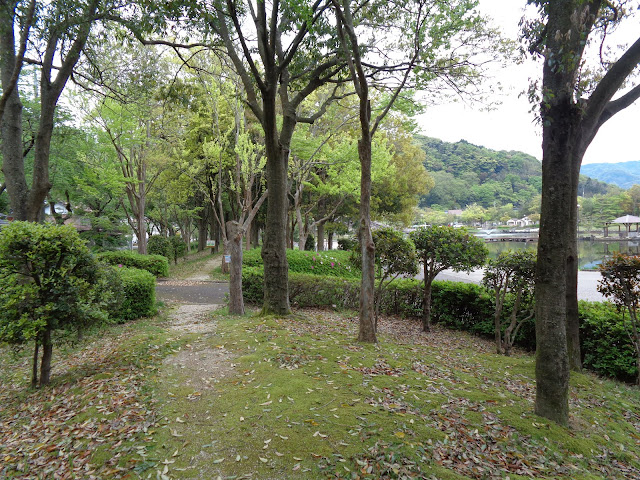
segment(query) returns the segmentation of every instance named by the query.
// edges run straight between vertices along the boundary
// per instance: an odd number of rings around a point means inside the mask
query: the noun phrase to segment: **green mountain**
[[[420,207],[439,207],[447,209],[460,208],[475,203],[486,208],[511,203],[518,208],[527,208],[538,202],[542,184],[541,171],[541,162],[531,155],[517,151],[498,151],[472,144],[464,140],[454,143],[445,142],[434,138],[419,135],[414,138],[426,153],[425,167],[435,181],[435,187],[421,198]],[[615,187],[581,175],[579,190],[581,195],[588,197],[611,192]]]
[[[630,162],[610,163],[598,163],[582,165],[581,170],[581,174],[594,178],[603,182],[614,184],[624,189],[628,189],[635,184],[640,184],[640,161],[628,161]]]

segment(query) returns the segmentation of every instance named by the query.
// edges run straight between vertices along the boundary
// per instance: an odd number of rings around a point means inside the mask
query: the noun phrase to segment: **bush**
[[[99,253],[97,256],[99,260],[114,266],[122,265],[122,266],[141,269],[145,270],[157,277],[163,277],[168,276],[169,267],[167,258],[161,255],[144,255],[129,251],[112,251]]]
[[[622,381],[634,382],[637,376],[636,354],[628,333],[628,328],[625,324],[624,315],[612,304],[608,302],[592,302],[580,301],[579,306],[581,348],[583,356],[583,366],[601,375],[612,377]]]
[[[287,257],[290,273],[304,273],[319,276],[325,275],[335,277],[360,278],[360,270],[352,265],[349,260],[350,252],[334,251],[312,252],[296,250],[287,250]],[[260,253],[260,249],[256,248],[243,253],[243,267],[263,267],[263,262]]]
[[[339,238],[337,242],[339,250],[350,251],[354,250],[357,247],[358,243],[357,239],[354,237],[347,237],[343,238]]]
[[[153,235],[148,238],[147,249],[148,253],[154,255],[161,255],[169,259],[173,259],[173,248],[170,239],[161,235]]]
[[[16,221],[5,227],[0,234],[0,341],[21,345],[33,341],[35,345],[32,386],[49,384],[53,343],[59,338],[52,336],[54,332],[67,331],[78,332],[90,325],[107,319],[105,308],[108,293],[99,266],[84,242],[72,226],[63,226]],[[40,367],[40,380],[37,373],[38,351],[41,347],[43,352]]]
[[[186,243],[182,239],[181,237],[173,235],[175,236],[170,237],[170,244],[172,256],[175,264],[177,264],[179,258],[185,255],[187,247]]]
[[[315,238],[313,234],[308,234],[307,238],[306,239],[304,247],[305,251],[315,251]]]
[[[123,267],[113,267],[117,272],[120,278],[122,286],[123,297],[118,318],[122,320],[131,320],[146,316],[150,316],[156,313],[155,296],[155,279],[154,275],[145,270],[135,268]]]

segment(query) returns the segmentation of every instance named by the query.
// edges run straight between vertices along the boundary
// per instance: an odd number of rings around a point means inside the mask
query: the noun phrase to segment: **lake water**
[[[597,241],[579,240],[578,244],[579,256],[579,268],[582,270],[597,270],[597,265],[605,258],[609,256],[614,252],[621,252],[636,255],[640,255],[640,241]],[[537,242],[525,242],[501,241],[499,242],[488,242],[486,245],[490,252],[490,257],[494,258],[502,252],[508,250],[537,249]]]

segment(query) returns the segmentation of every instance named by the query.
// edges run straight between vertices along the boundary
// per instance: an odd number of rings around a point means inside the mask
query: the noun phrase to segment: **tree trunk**
[[[567,346],[569,365],[571,371],[581,371],[580,324],[578,302],[578,265],[579,261],[578,254],[577,232],[578,224],[578,209],[577,202],[580,166],[586,148],[582,148],[582,145],[578,145],[572,159],[572,193],[571,191],[572,202],[570,208],[570,220],[571,236],[569,240],[567,252],[566,290],[566,322]]]
[[[325,242],[325,228],[324,223],[326,222],[320,222],[317,226],[317,251],[323,251],[325,250],[324,246]]]
[[[503,353],[502,346],[501,317],[501,311],[497,308],[494,314],[494,336],[496,347],[496,352],[499,356]],[[496,297],[496,302],[500,301]]]
[[[36,388],[38,384],[38,370],[39,348],[39,338],[36,338],[34,344],[34,349],[32,366],[32,370],[31,387]]]
[[[2,170],[13,216],[17,220],[27,221],[27,210],[29,190],[25,177],[23,157],[22,132],[22,113],[23,107],[19,97],[18,89],[16,86],[8,97],[3,116],[0,120],[0,124],[2,164]],[[0,69],[3,91],[7,89],[11,80],[15,65],[15,53],[13,16],[5,11],[0,17]],[[9,4],[2,7],[9,10]]]
[[[572,107],[569,98],[559,99],[548,109],[547,118],[552,120],[546,122],[543,131],[542,196],[541,217],[536,272],[535,302],[536,308],[536,390],[535,413],[563,425],[568,424],[569,368],[566,331],[568,262],[567,255],[574,231],[571,224],[572,187],[572,151],[577,112]]]
[[[244,307],[242,287],[242,259],[243,255],[242,248],[242,234],[240,226],[237,221],[230,221],[226,224],[229,241],[228,244],[228,251],[231,256],[229,291],[230,295],[229,308],[229,313],[235,315],[243,315],[245,312]]]
[[[41,361],[40,372],[39,386],[41,387],[50,384],[51,363],[53,347],[51,336],[51,330],[47,327],[43,333],[42,340],[43,352]]]
[[[332,250],[333,243],[333,239],[334,235],[333,231],[331,231],[328,233],[327,240],[328,238],[327,244],[328,242],[328,250]]]
[[[264,295],[263,314],[286,315],[290,313],[288,282],[288,263],[286,255],[286,240],[288,209],[288,159],[289,155],[288,142],[281,142],[278,136],[276,123],[277,113],[275,106],[275,91],[272,97],[265,92],[263,97],[266,164],[266,173],[269,192],[267,203],[266,229],[261,254],[264,265]],[[284,118],[284,123],[291,123],[290,119]],[[292,134],[294,126],[288,125]]]
[[[203,251],[206,247],[208,228],[208,224],[206,214],[206,208],[204,208],[197,220],[198,230],[198,251]]]
[[[431,305],[432,287],[432,283],[433,279],[429,278],[426,267],[425,268],[424,274],[425,280],[423,299],[423,309],[422,326],[424,332],[431,332]]]
[[[375,327],[374,303],[375,275],[375,246],[372,237],[370,215],[371,189],[371,163],[372,153],[371,149],[372,141],[367,120],[367,126],[362,129],[362,135],[358,143],[358,149],[361,166],[360,224],[359,229],[360,244],[362,259],[362,273],[360,303],[359,330],[358,341],[373,343],[377,342]],[[371,114],[367,100],[367,115]]]

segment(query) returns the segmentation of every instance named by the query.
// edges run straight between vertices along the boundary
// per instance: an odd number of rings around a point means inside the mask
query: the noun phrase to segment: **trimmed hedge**
[[[623,314],[610,302],[588,302],[580,301],[581,330],[581,345],[584,367],[598,374],[627,382],[634,382],[637,374],[635,351],[624,325]],[[442,281],[435,281],[432,286],[432,313],[433,321],[454,329],[464,330],[490,338],[494,336],[494,298],[482,286],[469,283]],[[305,274],[289,272],[290,303],[298,307],[330,307],[340,309],[359,309],[360,279]],[[423,283],[412,279],[392,282],[382,296],[381,313],[420,318],[422,314]],[[246,302],[261,304],[263,300],[263,269],[259,267],[244,267],[243,272],[243,292]],[[516,339],[515,344],[531,351],[535,351],[535,320],[530,320],[522,326]],[[506,311],[511,311],[508,303]]]
[[[169,266],[167,258],[161,255],[144,255],[129,251],[110,251],[97,254],[99,260],[114,266],[122,265],[122,266],[145,270],[157,277],[164,277],[168,276],[169,270]]]
[[[153,235],[148,238],[147,249],[148,253],[154,255],[161,255],[165,257],[169,260],[173,257],[173,248],[170,239],[164,236],[160,235]]]
[[[122,320],[132,320],[142,317],[154,315],[156,312],[155,287],[155,276],[149,272],[141,269],[125,267],[113,267],[117,272],[121,280],[123,296],[118,318]]]
[[[638,373],[636,363],[636,353],[626,328],[623,314],[610,302],[592,302],[580,301],[579,304],[581,348],[583,356],[583,366],[601,375],[612,377],[627,382],[634,382]]]
[[[289,267],[289,272],[309,274],[315,276],[324,276],[354,278],[360,278],[361,273],[359,268],[355,267],[350,261],[351,252],[333,250],[320,252],[293,250],[286,250]],[[243,267],[262,267],[263,263],[259,248],[243,252]]]

